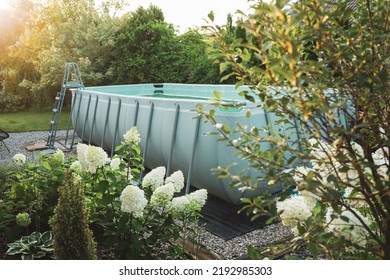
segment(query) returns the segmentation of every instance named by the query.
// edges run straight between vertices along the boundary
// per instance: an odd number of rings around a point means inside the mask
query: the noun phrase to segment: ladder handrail
[[[65,96],[68,89],[75,88],[84,88],[83,80],[82,79],[80,70],[78,64],[74,62],[67,62],[64,67],[64,74],[61,86],[61,91],[57,93],[53,107],[53,112],[52,119],[50,123],[50,129],[47,141],[46,146],[50,148],[54,148],[54,144],[58,127],[58,123],[60,119],[60,115],[62,110],[63,105]]]

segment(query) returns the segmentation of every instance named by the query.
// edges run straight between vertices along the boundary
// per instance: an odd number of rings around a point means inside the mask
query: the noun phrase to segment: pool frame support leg
[[[150,109],[148,122],[147,133],[145,141],[145,146],[142,157],[144,159],[144,163],[145,162],[147,151],[148,146],[151,127],[153,115],[154,107],[154,103],[152,102],[150,102]],[[141,170],[140,175],[140,179],[142,179],[143,175],[143,170]]]
[[[86,112],[85,116],[85,120],[83,126],[81,137],[81,139],[84,139],[84,134],[87,122],[88,122],[89,111],[91,102],[91,94],[89,94],[88,103]]]
[[[195,132],[194,135],[192,147],[192,151],[190,160],[188,173],[187,178],[186,186],[185,190],[185,194],[188,194],[190,189],[192,172],[193,171],[193,167],[194,159],[195,155],[196,145],[198,141],[198,133],[199,135],[201,117],[199,115],[196,120]]]
[[[135,100],[135,104],[136,104],[134,116],[133,127],[137,125],[138,118],[139,106],[139,101],[137,100]]]
[[[77,95],[78,95],[77,91],[75,91],[73,96],[72,99],[72,104],[70,114],[68,120],[67,126],[67,130],[64,145],[67,149],[68,148],[67,145],[69,134],[70,126],[74,109],[75,107],[75,103],[77,99]]]
[[[102,139],[100,147],[103,148],[105,137],[106,132],[108,123],[109,115],[110,115],[111,103],[111,97],[109,97],[108,100],[108,105],[106,115],[104,126]]]
[[[92,123],[89,135],[88,142],[89,146],[91,143],[91,141],[93,133],[94,128],[96,121],[96,114],[99,100],[99,96],[96,95],[96,102],[95,104],[93,116]]]
[[[80,94],[79,102],[76,116],[76,119],[74,123],[77,125],[78,119],[79,119],[81,104],[82,98],[82,94]],[[74,142],[76,131],[76,127],[74,127],[72,138],[72,141],[69,149],[72,149],[74,144]]]
[[[81,103],[82,99],[82,94],[75,91],[72,103],[72,106],[68,121],[67,127],[67,131],[64,144],[65,147],[70,150],[73,148],[75,135],[76,128],[80,112]],[[79,96],[79,100],[76,117],[75,120],[73,130],[72,141],[69,147],[67,145],[69,135],[70,127],[71,122],[74,110],[75,106],[76,108],[76,103],[75,105],[78,96]]]
[[[174,145],[176,137],[178,122],[179,113],[180,109],[180,105],[177,103],[176,105],[175,116],[173,124],[172,137],[171,135],[170,149],[169,154],[166,171],[166,176],[167,178],[170,174],[171,170],[171,165],[173,153]]]
[[[121,106],[121,100],[119,97],[118,102],[118,106],[116,120],[114,132],[112,145],[111,150],[111,157],[112,159],[115,149],[116,136],[117,134],[119,121]]]

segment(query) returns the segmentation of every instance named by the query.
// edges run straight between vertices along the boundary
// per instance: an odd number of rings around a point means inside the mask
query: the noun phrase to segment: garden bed
[[[246,223],[247,231],[231,236],[223,236],[217,231],[211,229],[221,225],[216,225],[208,226],[207,224],[201,227],[201,233],[196,241],[200,243],[201,250],[194,250],[194,242],[189,240],[184,243],[187,253],[190,258],[201,259],[238,259],[246,256],[248,245],[256,244],[259,246],[266,246],[291,234],[290,230],[284,227],[280,224],[274,224],[266,226],[262,222],[260,226],[254,226],[250,229],[251,223]],[[25,147],[32,144],[36,141],[44,139],[47,135],[47,132],[31,132],[27,133],[13,133],[7,143],[11,150],[9,156],[2,151],[2,160],[6,162],[11,160],[13,155],[17,153],[24,153],[28,159],[37,159],[37,151],[27,151]],[[98,244],[97,248],[98,254],[98,259],[114,259],[113,248],[104,247],[100,233],[94,229],[94,235]],[[205,219],[201,219],[201,223],[208,223],[212,222],[212,218],[208,217],[215,207],[229,207],[225,205],[212,206],[211,203],[216,203],[214,198],[210,197],[205,206],[203,211],[210,211],[202,213]],[[7,248],[4,238],[0,238],[0,259],[18,259],[18,257],[5,255]],[[229,221],[229,217],[224,217],[224,222],[234,228],[234,223],[241,222],[244,217],[234,218]],[[67,155],[75,155],[75,150],[68,152]],[[232,206],[228,215],[233,216]],[[59,132],[59,138],[64,133]]]

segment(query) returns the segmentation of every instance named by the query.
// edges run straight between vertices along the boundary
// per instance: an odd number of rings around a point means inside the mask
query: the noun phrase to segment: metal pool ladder
[[[80,70],[78,65],[74,62],[70,62],[65,64],[64,75],[61,87],[61,91],[57,93],[53,107],[53,111],[52,118],[50,122],[50,127],[49,134],[47,140],[46,146],[49,148],[54,148],[54,145],[61,113],[64,101],[65,96],[68,89],[77,88],[83,88],[84,86],[81,76]]]

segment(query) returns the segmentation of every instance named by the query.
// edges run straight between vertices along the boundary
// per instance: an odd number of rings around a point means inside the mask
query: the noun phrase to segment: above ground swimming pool
[[[124,85],[93,87],[89,87],[72,90],[73,98],[71,117],[75,131],[84,141],[101,147],[108,151],[112,151],[121,142],[123,134],[133,126],[137,126],[141,137],[140,145],[145,162],[145,166],[151,169],[160,166],[166,166],[168,175],[180,169],[186,177],[188,191],[190,185],[199,188],[205,188],[210,193],[235,204],[239,204],[242,197],[253,197],[259,194],[266,185],[266,182],[258,191],[248,191],[242,192],[237,189],[228,187],[230,181],[226,179],[220,179],[211,170],[219,166],[226,167],[233,163],[237,163],[231,170],[237,172],[248,168],[248,162],[233,155],[235,150],[224,142],[217,142],[218,136],[208,134],[217,130],[197,116],[197,104],[202,104],[208,109],[214,109],[217,122],[234,128],[237,122],[250,127],[263,127],[274,121],[276,117],[257,107],[253,103],[247,104],[244,98],[239,96],[238,92],[245,90],[250,91],[249,87],[243,86],[236,89],[234,85],[199,85],[177,84],[145,84],[141,85]],[[243,106],[227,109],[213,105],[214,91],[220,92],[223,100],[240,102]],[[261,171],[250,169],[243,176],[256,177]],[[251,110],[251,118],[246,117],[247,110]]]

